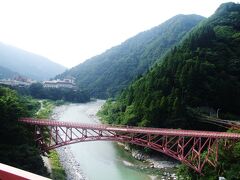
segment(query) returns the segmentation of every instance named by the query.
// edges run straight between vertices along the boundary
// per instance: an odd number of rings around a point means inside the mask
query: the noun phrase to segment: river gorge
[[[126,150],[118,144],[113,142],[108,142],[97,141],[93,142],[86,142],[74,144],[64,147],[58,148],[57,151],[60,157],[61,162],[66,172],[68,179],[72,179],[105,180],[111,179],[118,180],[140,180],[163,179],[176,179],[176,176],[174,174],[175,168],[173,167],[177,164],[171,162],[165,161],[153,161],[149,163],[148,161],[139,161],[134,158],[130,152]],[[59,106],[54,109],[52,117],[54,119],[67,122],[96,123],[101,123],[96,115],[97,112],[105,102],[104,100],[98,100],[87,103],[79,104],[71,104]],[[162,169],[156,169],[152,167],[162,167]]]

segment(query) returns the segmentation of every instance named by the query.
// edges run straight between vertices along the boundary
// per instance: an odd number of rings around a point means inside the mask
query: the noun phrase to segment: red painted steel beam
[[[138,133],[153,134],[172,135],[196,137],[204,137],[209,138],[207,137],[216,138],[239,139],[240,139],[240,134],[236,133],[221,132],[205,131],[187,130],[173,129],[153,128],[130,127],[122,126],[114,126],[98,124],[89,124],[70,122],[65,122],[50,120],[35,119],[29,118],[22,118],[18,121],[22,122],[35,125],[46,126],[59,126],[63,127],[82,128],[100,130],[105,130],[119,132]]]
[[[63,146],[80,142],[97,141],[114,141],[132,143],[141,146],[150,148],[163,153],[176,159],[188,166],[192,168],[200,174],[203,168],[206,163],[216,167],[218,158],[218,144],[220,139],[224,139],[224,141],[240,141],[240,134],[235,133],[203,131],[185,130],[173,129],[151,128],[147,128],[123,126],[118,126],[95,124],[72,123],[48,120],[43,120],[28,118],[23,118],[18,121],[29,124],[35,125],[35,138],[42,150],[46,151]],[[48,133],[48,139],[42,137],[44,127],[48,127],[48,131],[44,130],[44,134]],[[203,154],[204,150],[208,153]]]
[[[0,163],[0,179],[3,180],[50,180],[49,178],[45,178],[45,177],[34,174],[17,168]]]

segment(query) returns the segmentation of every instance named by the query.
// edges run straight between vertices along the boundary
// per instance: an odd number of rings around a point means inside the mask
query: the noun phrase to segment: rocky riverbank
[[[118,143],[118,145],[123,147],[126,151],[129,151],[134,158],[140,161],[145,161],[150,163],[152,167],[152,168],[156,168],[160,169],[165,168],[173,168],[177,166],[178,164],[177,162],[173,161],[168,161],[163,158],[162,158],[155,156],[151,156],[147,154],[142,152],[142,151],[130,148],[127,144],[122,143]]]
[[[132,149],[131,152],[132,156],[136,159],[141,161],[145,161],[149,163],[151,168],[156,168],[160,169],[167,168],[173,168],[177,166],[177,163],[172,161],[167,161],[159,157],[154,156],[156,157],[151,156],[151,157],[148,155],[138,150],[136,150]]]
[[[57,149],[56,149],[58,153],[60,160],[61,163],[64,169],[66,174],[67,174],[67,180],[87,180],[86,175],[85,177],[84,173],[81,168],[80,164],[75,160],[74,155],[73,155],[71,150],[70,147],[61,147]]]
[[[169,173],[168,170],[170,168],[172,169],[177,167],[178,163],[174,161],[167,160],[163,158],[156,156],[151,156],[139,150],[133,149],[128,146],[128,144],[120,143],[117,144],[120,146],[130,153],[131,153],[132,157],[133,157],[138,160],[144,162],[146,162],[146,166],[144,168],[151,168],[160,169],[158,170],[162,171],[162,175],[161,179],[169,179],[173,180],[177,179],[177,177],[175,173]],[[155,179],[158,177],[156,176],[151,176],[151,179]]]

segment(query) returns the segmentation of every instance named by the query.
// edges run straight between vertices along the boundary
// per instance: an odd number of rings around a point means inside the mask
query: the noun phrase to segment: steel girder
[[[180,161],[201,174],[203,167],[207,163],[214,167],[217,167],[218,155],[218,148],[220,141],[224,141],[225,146],[231,146],[235,142],[240,140],[240,134],[234,133],[218,132],[182,130],[151,128],[144,128],[124,126],[114,126],[94,124],[67,123],[65,122],[37,120],[26,118],[24,118],[19,121],[30,124],[35,126],[35,139],[42,151],[48,151],[63,146],[80,142],[95,141],[111,141],[124,142],[138,145],[152,149],[172,157]]]

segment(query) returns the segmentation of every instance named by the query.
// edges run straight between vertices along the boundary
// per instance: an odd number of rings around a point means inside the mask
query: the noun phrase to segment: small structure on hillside
[[[34,83],[36,82],[32,80],[21,76],[17,76],[12,79],[0,79],[0,84],[11,86],[20,86],[18,87],[25,86],[29,86],[33,83]]]
[[[44,81],[43,83],[43,87],[46,88],[75,88],[76,86],[76,85],[73,79],[65,79],[61,80],[57,79],[58,80]]]

